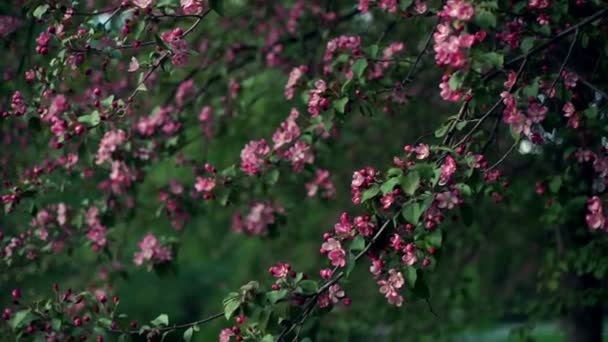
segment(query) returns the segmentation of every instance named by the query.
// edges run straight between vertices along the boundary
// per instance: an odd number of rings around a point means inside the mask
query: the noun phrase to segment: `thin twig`
[[[484,81],[488,81],[496,76],[506,68],[520,61],[528,58],[542,51],[549,46],[569,35],[575,33],[580,29],[602,18],[608,14],[608,8],[604,8],[596,13],[582,20],[578,23],[560,32],[545,42],[534,47],[526,53],[518,56],[506,62],[502,68],[491,71],[484,76]]]
[[[326,291],[334,284],[340,280],[345,275],[345,271],[341,271],[317,290],[314,296],[310,298],[303,311],[296,319],[292,321],[289,327],[285,328],[277,338],[277,342],[281,341],[283,339],[297,326],[303,323],[316,305],[318,297]],[[382,234],[392,220],[392,218],[386,221],[372,238],[362,251],[355,256],[352,262],[355,262],[362,257],[366,253]],[[337,267],[333,269],[336,270]]]
[[[224,312],[219,312],[200,320],[188,323],[181,324],[159,328],[151,329],[158,332],[163,332],[183,329],[199,325],[210,322],[224,316]],[[138,335],[141,333],[140,330],[127,330],[111,329],[107,331],[115,334],[123,334]]]
[[[549,89],[548,94],[552,94],[555,87],[557,83],[562,76],[561,76],[569,60],[573,50],[574,46],[578,40],[579,32],[578,28],[575,32],[575,33],[574,37],[569,47],[569,49],[566,56],[563,60],[557,75],[553,81],[550,88]]]
[[[502,157],[496,162],[492,165],[483,171],[486,172],[490,171],[495,168],[504,161],[507,157],[514,149],[518,144],[520,142],[516,141]]]

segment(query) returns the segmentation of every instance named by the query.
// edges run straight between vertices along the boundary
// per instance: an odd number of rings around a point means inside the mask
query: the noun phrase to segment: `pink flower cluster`
[[[163,107],[159,109],[151,115],[142,117],[135,123],[135,127],[138,133],[143,136],[151,136],[155,134],[159,128],[165,136],[171,136],[177,133],[182,128],[182,124],[170,115],[174,109],[171,105],[168,107]]]
[[[297,173],[301,172],[303,169],[305,164],[312,164],[314,161],[314,156],[311,149],[311,146],[304,142],[299,139],[295,144],[288,149],[284,154],[285,158],[291,161],[293,171]]]
[[[392,63],[392,59],[395,54],[401,52],[405,49],[405,45],[401,42],[395,42],[386,47],[383,51],[383,61],[376,63],[372,64],[370,68],[370,72],[369,79],[379,79],[383,77],[385,71],[389,68]]]
[[[112,161],[112,153],[116,151],[119,146],[126,142],[127,138],[126,134],[123,130],[119,129],[114,129],[105,133],[100,143],[97,153],[95,163],[99,165],[107,161]]]
[[[405,284],[404,279],[402,273],[394,269],[390,269],[388,278],[385,280],[379,280],[378,283],[379,287],[379,291],[387,298],[389,304],[399,307],[403,304],[403,297],[399,294],[398,290]]]
[[[572,102],[568,102],[566,103],[565,103],[562,109],[564,113],[564,118],[565,116],[568,120],[568,126],[572,127],[572,128],[576,129],[579,127],[580,121],[579,116],[576,112],[575,106],[574,106]]]
[[[166,31],[161,34],[161,40],[167,44],[171,48],[172,54],[171,58],[173,65],[177,66],[181,66],[185,65],[188,61],[188,56],[187,52],[189,47],[187,42],[183,38],[184,31],[180,28],[176,28],[170,31]]]
[[[461,32],[459,33],[451,28],[451,23],[447,22],[444,22],[437,25],[437,30],[434,34],[434,47],[436,64],[440,66],[448,65],[457,68],[461,68],[465,66],[467,61],[465,52],[476,42],[476,35]]]
[[[201,123],[203,127],[203,131],[208,140],[209,139],[213,138],[213,111],[211,107],[209,106],[204,106],[199,114],[198,119],[200,123]]]
[[[148,233],[138,244],[140,251],[134,254],[134,263],[139,266],[147,262],[151,262],[153,264],[160,264],[168,262],[172,260],[172,254],[169,248],[163,246],[153,233]]]
[[[531,131],[532,120],[520,111],[517,106],[517,101],[511,93],[505,91],[501,93],[501,95],[505,107],[503,111],[503,120],[506,124],[510,125],[513,132],[517,134],[523,134],[530,137]]]
[[[376,181],[377,171],[371,167],[367,167],[367,168],[354,172],[352,177],[351,186],[352,202],[355,204],[360,204],[361,202],[362,192],[371,186]]]
[[[293,68],[290,73],[285,88],[284,94],[287,100],[291,100],[293,98],[295,89],[297,86],[299,81],[302,77],[308,70],[308,67],[305,65],[300,65],[300,66]]]
[[[194,85],[194,80],[190,79],[189,80],[183,81],[178,87],[176,91],[175,99],[176,103],[179,107],[182,107],[185,103],[186,99],[190,97],[195,94],[196,90],[195,83]]]
[[[270,149],[267,144],[265,139],[261,139],[256,141],[252,141],[247,144],[241,152],[240,156],[241,158],[241,170],[246,173],[250,175],[255,175],[259,173],[261,169],[265,164],[266,160],[270,153]]]
[[[354,57],[358,57],[362,55],[361,46],[361,38],[358,36],[340,36],[330,40],[327,44],[326,51],[324,57],[325,66],[324,67],[324,72],[328,75],[331,71],[331,62],[335,54],[340,51],[345,50],[349,50],[353,58]]]
[[[314,117],[320,114],[321,112],[329,107],[329,100],[325,97],[323,95],[327,89],[327,86],[324,80],[319,80],[315,82],[315,89],[310,90],[309,94],[308,103],[308,112]]]
[[[27,109],[27,107],[25,103],[25,101],[20,91],[17,91],[12,95],[11,100],[11,108],[15,116],[21,116],[25,114]]]
[[[87,237],[92,243],[92,248],[94,251],[98,251],[105,247],[107,243],[106,235],[107,233],[107,228],[101,224],[99,217],[99,209],[96,207],[91,207],[86,211],[85,218],[85,222],[89,229],[87,233]]]
[[[198,15],[202,13],[206,9],[207,3],[203,0],[181,0],[180,2],[182,10],[186,14],[194,15]]]
[[[333,266],[340,267],[344,267],[346,264],[346,253],[342,246],[340,241],[334,238],[330,237],[322,244],[320,252],[321,251],[322,255],[327,253],[327,255]]]
[[[18,29],[21,24],[21,21],[17,18],[5,15],[0,15],[0,38],[6,37],[7,36],[13,32]]]
[[[294,107],[291,112],[287,119],[281,123],[279,128],[275,132],[272,137],[273,142],[274,144],[272,149],[276,151],[281,149],[285,146],[290,144],[300,137],[300,129],[296,121],[299,116],[299,112]]]
[[[259,202],[251,205],[249,209],[249,213],[243,218],[239,212],[234,214],[232,224],[233,230],[238,233],[246,233],[250,235],[263,235],[268,233],[269,226],[275,224],[276,220],[275,215],[283,213],[284,209],[279,206],[275,206],[270,203],[263,202]]]
[[[315,174],[315,178],[309,182],[308,181],[305,185],[308,197],[314,197],[321,189],[323,192],[321,196],[324,198],[332,198],[335,196],[336,192],[334,184],[331,179],[330,171],[323,169],[316,169]]]
[[[587,202],[587,208],[588,212],[586,216],[586,222],[589,228],[593,230],[601,229],[606,231],[606,222],[602,200],[597,196],[592,196]]]

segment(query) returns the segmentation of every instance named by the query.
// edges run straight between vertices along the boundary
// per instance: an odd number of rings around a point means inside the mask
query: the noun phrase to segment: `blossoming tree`
[[[469,232],[482,234],[490,216],[517,217],[517,212],[526,211],[528,225],[515,222],[503,227],[526,239],[526,247],[508,252],[534,259],[533,273],[509,269],[532,280],[540,299],[524,311],[527,316],[564,318],[567,335],[571,341],[601,341],[608,225],[603,205],[608,177],[608,141],[606,137],[606,20],[608,7],[599,0],[447,0],[236,1],[232,0],[17,1],[0,4],[0,31],[4,52],[0,127],[4,145],[0,160],[2,175],[0,233],[3,306],[1,336],[45,341],[184,338],[188,342],[207,328],[207,323],[223,320],[219,341],[281,341],[340,338],[323,335],[321,315],[343,315],[358,302],[357,287],[372,287],[379,297],[414,320],[424,310],[434,314],[431,296],[451,284],[432,280],[435,273],[446,279],[465,270],[466,259],[446,269],[459,250],[480,248]],[[176,274],[184,258],[182,248],[203,223],[219,237],[240,233],[237,246],[253,239],[270,245],[278,239],[304,245],[283,227],[311,216],[309,201],[339,207],[325,227],[300,227],[319,235],[314,244],[303,247],[314,262],[306,267],[289,262],[289,248],[282,248],[265,267],[269,271],[224,294],[211,314],[180,324],[158,311],[146,324],[129,319],[114,282],[142,270]],[[336,161],[352,149],[367,150],[362,137],[376,125],[383,129],[375,144],[391,151],[392,158],[379,162],[368,153],[357,157],[362,164],[345,171]],[[57,274],[67,256],[78,274],[69,283],[41,284],[40,273]],[[423,121],[431,131],[405,139],[401,128]],[[367,282],[347,282],[363,268]],[[488,234],[485,238],[499,245],[508,243]],[[149,229],[151,222],[162,222],[162,229]],[[218,247],[209,240],[204,249]],[[348,174],[348,186],[339,180]]]

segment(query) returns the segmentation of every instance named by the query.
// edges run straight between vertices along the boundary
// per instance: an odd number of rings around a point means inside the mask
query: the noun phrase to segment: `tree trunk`
[[[597,290],[600,285],[598,280],[590,276],[571,276],[565,283],[571,296],[578,299],[576,303],[572,303],[567,308],[563,318],[564,331],[567,342],[601,342],[603,333],[603,308],[599,301],[593,305],[585,305],[583,298],[580,297],[590,290]]]

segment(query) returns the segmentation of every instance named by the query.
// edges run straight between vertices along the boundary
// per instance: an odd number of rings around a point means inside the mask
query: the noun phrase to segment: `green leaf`
[[[410,223],[416,225],[418,222],[423,212],[421,205],[418,203],[413,203],[404,207],[403,211],[402,209],[402,214],[405,220],[406,220]]]
[[[336,100],[333,102],[333,106],[336,111],[342,114],[346,113],[345,112],[346,106],[349,101],[349,98],[347,97],[343,97],[343,98]]]
[[[466,197],[471,196],[472,192],[470,186],[464,183],[459,183],[455,185],[456,189],[457,189],[460,191],[461,195],[468,196]]]
[[[268,334],[264,336],[260,341],[261,342],[274,342],[274,338],[273,335]]]
[[[225,15],[224,14],[224,1],[222,0],[210,0],[211,8],[212,9],[221,16]]]
[[[299,283],[299,287],[301,288],[303,294],[312,294],[316,293],[318,289],[318,285],[316,281],[310,280],[304,280]]]
[[[191,328],[186,329],[183,334],[183,340],[186,342],[190,342],[192,338],[194,331],[193,327],[189,327]]]
[[[169,318],[167,314],[162,314],[150,322],[153,326],[157,327],[162,326],[168,326],[169,322]]]
[[[399,2],[399,6],[402,11],[404,11],[410,6],[411,6],[414,0],[402,0]]]
[[[266,294],[268,300],[273,304],[274,304],[287,297],[287,296],[289,292],[287,289],[280,289],[282,290],[275,291],[271,291]]]
[[[457,72],[453,74],[450,77],[448,84],[451,90],[456,90],[460,89],[464,81],[463,73]]]
[[[496,16],[491,12],[490,11],[481,9],[481,10],[476,11],[475,16],[475,22],[482,28],[487,30],[496,27],[497,19],[496,21]]]
[[[366,59],[359,59],[357,60],[356,60],[352,67],[352,70],[355,75],[358,79],[362,79],[363,76],[368,65],[368,63]]]
[[[590,106],[586,111],[585,109],[584,114],[587,118],[591,119],[593,119],[597,118],[598,113],[598,109],[597,106]]]
[[[40,19],[48,10],[50,6],[47,4],[42,4],[44,5],[39,5],[33,12],[33,17],[37,19]]]
[[[523,39],[520,45],[520,49],[526,54],[534,47],[535,39],[534,37],[527,37]]]
[[[505,55],[494,52],[490,52],[483,55],[483,58],[489,67],[500,68],[503,66],[504,62],[504,56]]]
[[[350,251],[347,257],[347,261],[346,266],[344,272],[345,272],[345,276],[348,277],[356,265],[356,262],[355,255],[351,252]]]
[[[358,252],[362,251],[365,247],[366,243],[365,238],[361,235],[359,235],[351,242],[349,250],[352,252]]]
[[[539,83],[537,79],[535,78],[536,79],[532,80],[530,84],[522,89],[522,94],[527,97],[534,97],[538,95],[539,89]]]
[[[222,176],[231,177],[235,177],[236,175],[236,165],[233,164],[233,165],[221,171],[220,173]]]
[[[409,168],[410,171],[414,171],[418,172],[421,178],[430,180],[431,179],[435,176],[435,166],[434,164],[426,163],[419,163]]]
[[[557,176],[552,178],[548,185],[550,190],[553,194],[557,194],[559,191],[561,187],[562,183],[562,178],[559,176]]]
[[[10,327],[14,329],[15,329],[26,326],[27,325],[36,319],[36,316],[32,313],[30,309],[25,309],[27,310],[23,310],[15,312],[9,322]]]
[[[440,229],[435,229],[435,230],[428,234],[425,239],[428,245],[438,248],[441,247],[442,243],[442,233]]]
[[[390,178],[382,184],[380,188],[383,195],[384,195],[392,191],[396,185],[400,183],[401,179],[401,177],[393,177],[391,178]]]
[[[99,111],[96,110],[89,114],[78,117],[78,121],[82,123],[86,124],[90,126],[97,126],[101,121],[100,115]]]
[[[362,195],[361,201],[362,203],[365,202],[370,199],[375,197],[376,196],[380,193],[380,188],[378,185],[374,184],[373,186],[363,192]]]
[[[224,314],[227,320],[230,320],[235,311],[239,308],[241,304],[240,300],[240,296],[239,294],[235,292],[230,292],[227,297],[223,299]]]
[[[410,171],[410,172],[403,177],[402,176],[401,186],[404,192],[409,195],[413,195],[418,188],[420,183],[420,174],[416,171]]]
[[[275,185],[277,182],[279,178],[280,174],[280,172],[278,168],[274,168],[276,169],[273,169],[269,172],[268,173],[266,178],[267,184],[271,185]]]
[[[434,132],[435,137],[440,138],[445,136],[449,129],[450,125],[449,123],[441,126]]]
[[[406,279],[410,288],[414,288],[415,287],[418,276],[417,273],[417,269],[413,267],[409,266],[407,268],[406,266],[405,273]]]
[[[391,168],[387,170],[387,175],[390,179],[390,177],[399,177],[403,175],[403,170],[399,168]]]

